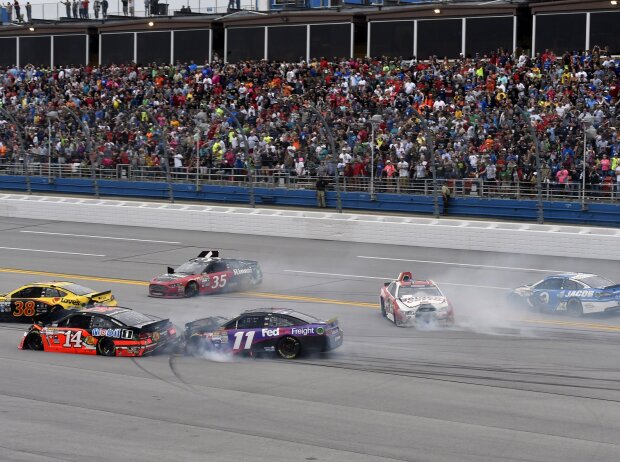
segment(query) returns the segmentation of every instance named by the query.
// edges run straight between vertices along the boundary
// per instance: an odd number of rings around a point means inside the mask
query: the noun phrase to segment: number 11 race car
[[[202,294],[207,294],[235,290],[245,290],[262,282],[262,271],[257,261],[230,259],[220,259],[218,251],[202,251],[197,257],[192,259],[175,269],[169,267],[167,273],[156,277],[151,280],[149,287],[149,295],[153,297],[170,298],[176,298],[191,297]]]
[[[220,317],[210,317],[188,323],[185,327],[185,349],[188,354],[198,355],[206,351],[217,351],[235,354],[251,354],[272,352],[285,359],[294,359],[304,352],[322,352],[334,349],[343,344],[343,333],[336,318],[323,321],[312,316],[288,309],[256,309],[247,311],[230,320]]]
[[[411,272],[402,272],[397,279],[390,282],[385,282],[380,294],[381,312],[383,316],[390,320],[397,326],[427,324],[435,324],[452,325],[454,321],[454,313],[451,303],[434,282],[429,280],[414,280]]]
[[[90,309],[61,311],[62,317],[48,323],[37,322],[26,332],[19,346],[20,349],[40,350],[53,352],[109,356],[142,356],[174,346],[177,339],[176,330],[168,319],[160,320],[152,318],[127,308],[113,307],[95,307]]]

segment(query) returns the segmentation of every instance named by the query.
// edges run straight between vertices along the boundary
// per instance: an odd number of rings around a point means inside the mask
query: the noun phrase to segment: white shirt
[[[409,176],[409,164],[404,159],[399,162],[398,161],[397,167],[399,170],[399,174],[401,178],[405,178]]]

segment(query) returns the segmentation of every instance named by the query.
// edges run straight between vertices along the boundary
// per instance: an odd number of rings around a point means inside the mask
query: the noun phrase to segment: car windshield
[[[71,292],[76,295],[82,296],[83,295],[94,293],[95,291],[92,289],[72,283],[68,283],[70,284],[63,285],[62,288],[67,290]]]
[[[398,293],[398,297],[405,297],[409,296],[414,297],[434,297],[443,296],[439,290],[436,286],[400,286]]]
[[[613,285],[615,284],[613,282],[605,278],[598,276],[591,276],[579,280],[584,283],[588,286],[592,288],[602,288]]]
[[[126,311],[122,311],[111,316],[115,319],[128,326],[136,326],[147,323],[154,322],[153,319],[143,314],[139,313],[135,311],[128,310]]]
[[[204,263],[195,261],[189,261],[178,267],[175,271],[176,273],[191,274],[200,274],[205,270],[206,266]]]

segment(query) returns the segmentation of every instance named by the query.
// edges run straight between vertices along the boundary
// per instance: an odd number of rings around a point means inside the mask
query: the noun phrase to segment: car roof
[[[38,282],[29,284],[25,284],[25,286],[35,286],[54,287],[64,287],[68,285],[75,284],[69,281],[50,281],[48,282]]]
[[[294,310],[286,308],[257,308],[255,309],[250,309],[243,312],[240,314],[278,314],[293,315],[298,312]]]
[[[114,316],[124,312],[135,311],[129,308],[116,306],[117,307],[103,306],[95,306],[95,307],[84,309],[77,312],[82,314],[86,313],[87,314],[102,314],[108,316],[114,317]]]
[[[562,273],[564,274],[560,274],[549,276],[548,275],[545,279],[561,277],[563,278],[578,279],[584,279],[590,277],[597,277],[597,275],[590,273]]]

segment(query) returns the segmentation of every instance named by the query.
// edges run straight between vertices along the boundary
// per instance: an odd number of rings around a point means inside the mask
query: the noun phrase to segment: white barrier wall
[[[36,196],[0,194],[0,216],[9,217],[174,229],[313,239],[432,247],[439,248],[494,251],[499,252],[620,260],[620,230],[613,228],[543,225],[536,224],[448,219],[433,219],[414,217],[372,215],[353,213],[315,212],[303,211],[175,204],[168,203]]]

